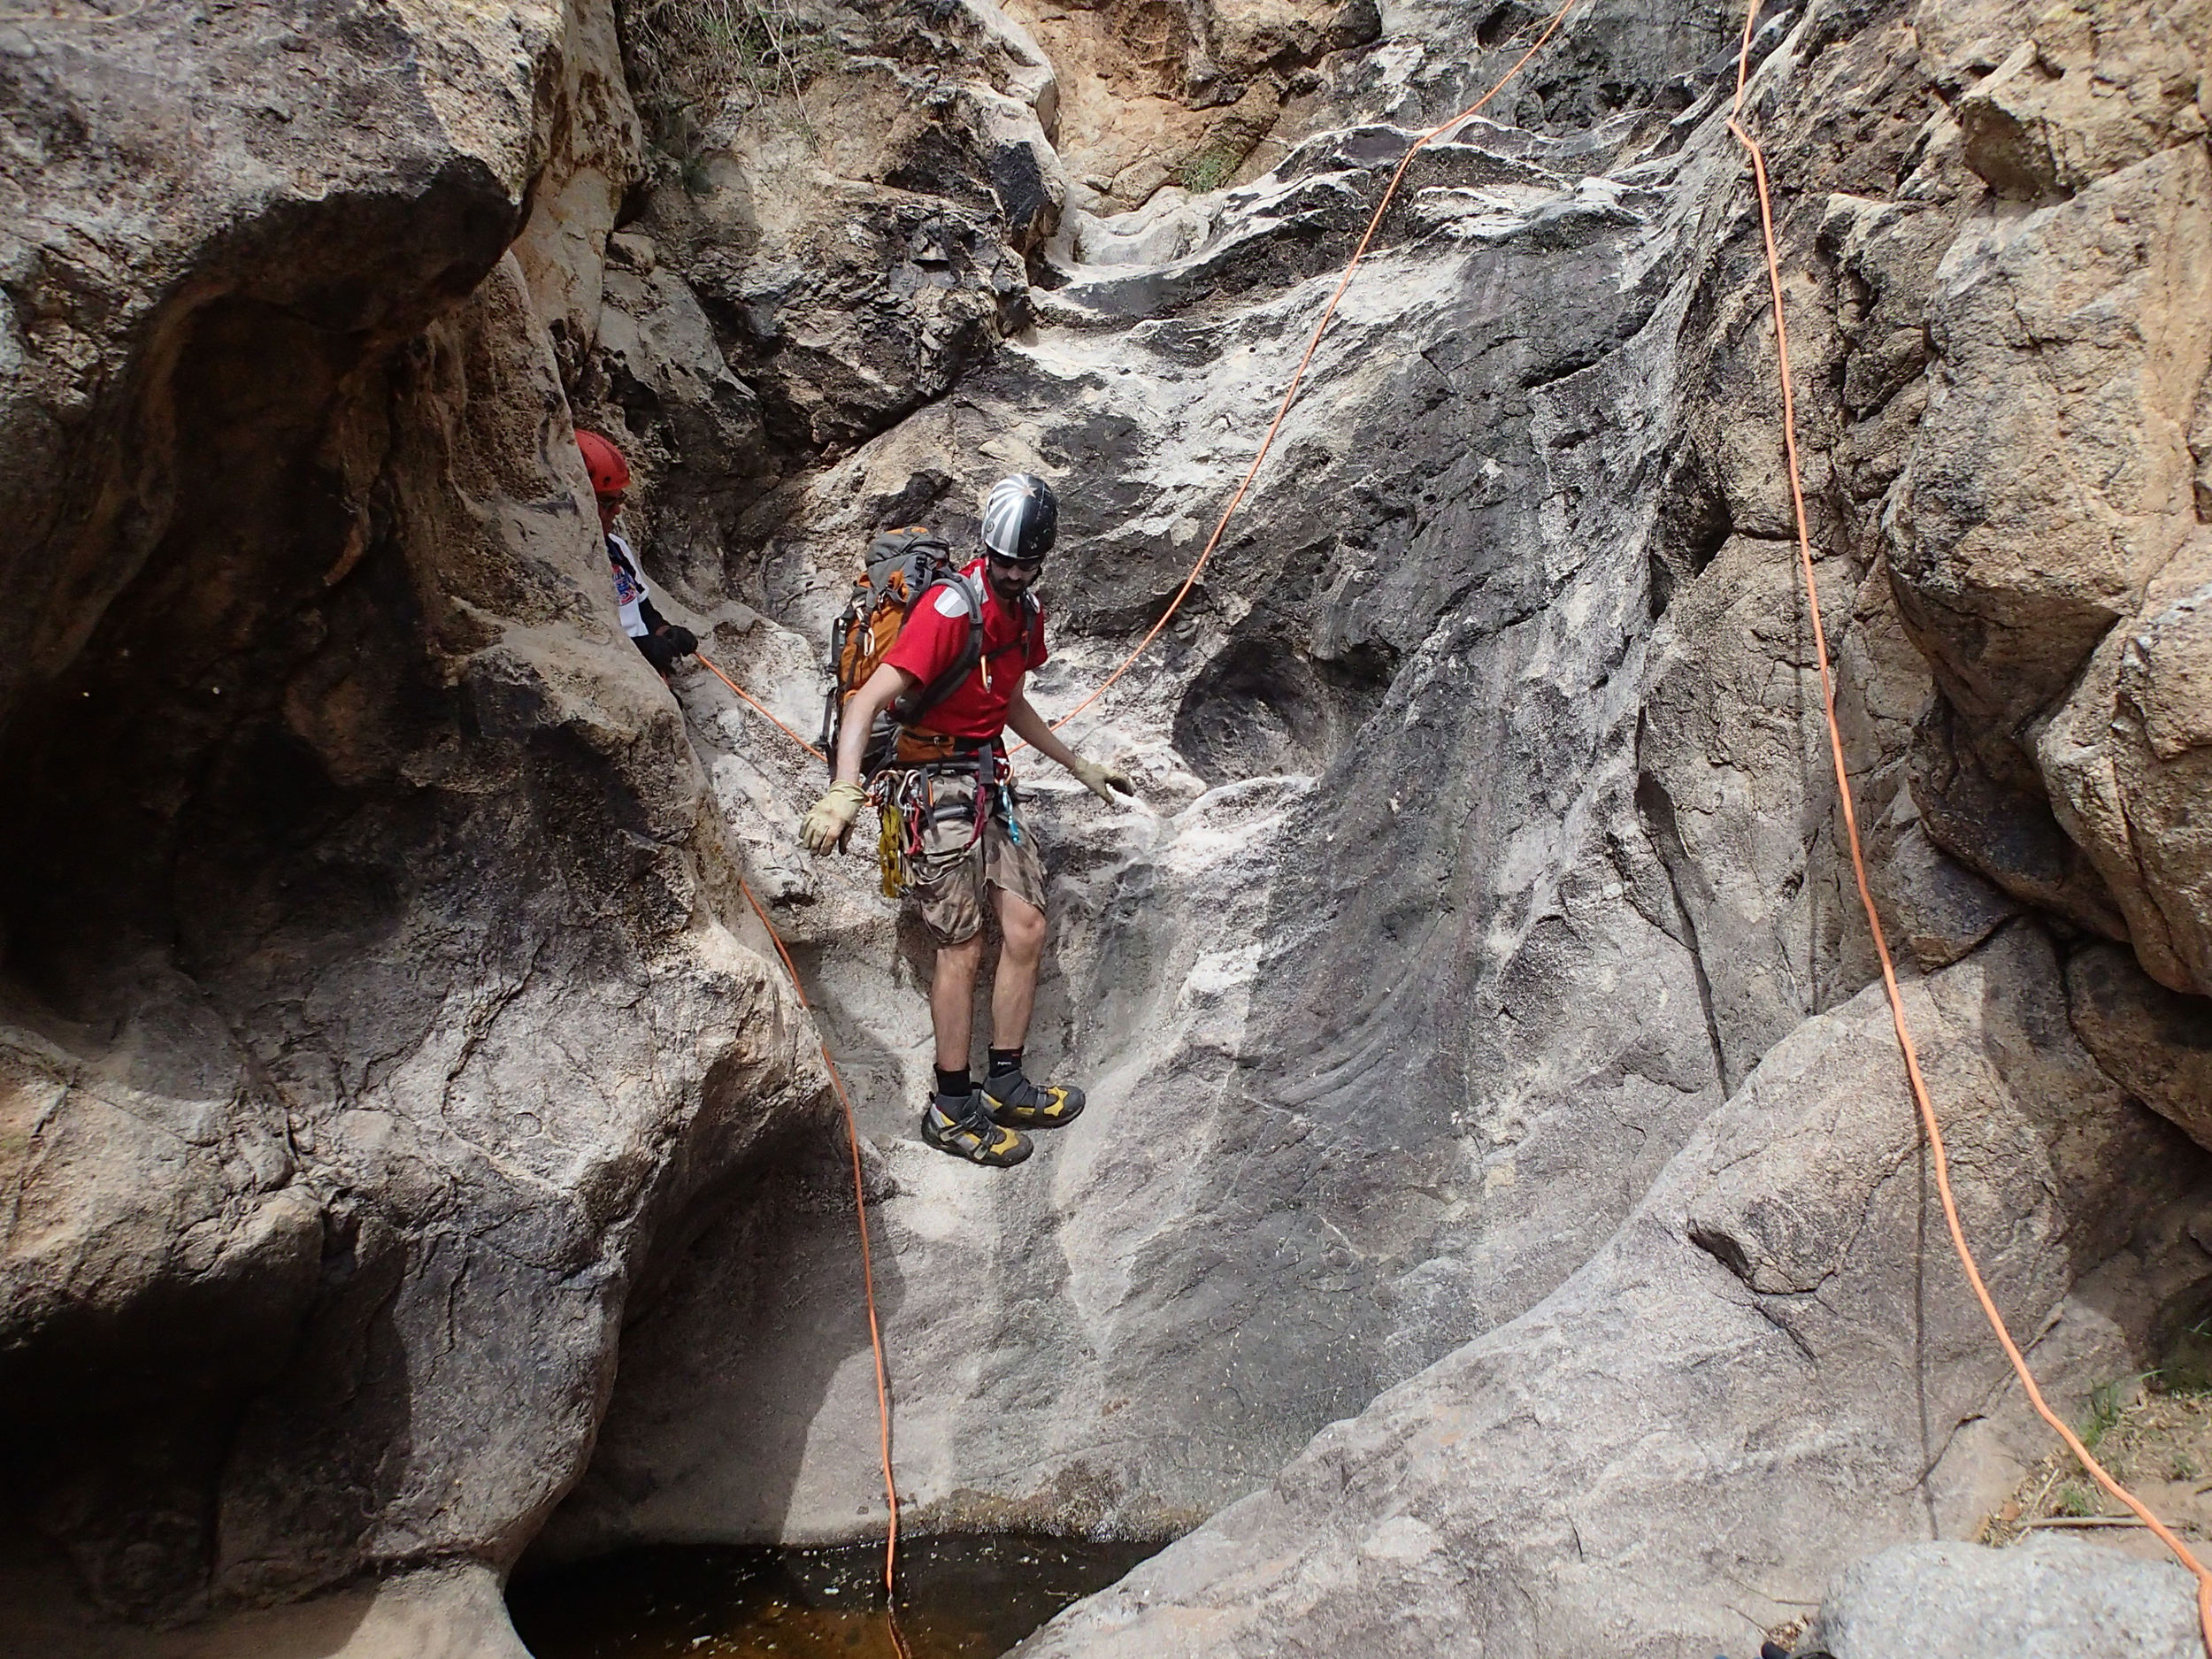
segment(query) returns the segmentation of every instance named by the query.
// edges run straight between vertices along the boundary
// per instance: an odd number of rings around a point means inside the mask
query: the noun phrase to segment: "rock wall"
[[[42,1652],[123,1650],[98,1614],[161,1624],[422,1567],[465,1605],[515,1557],[582,1464],[609,1389],[626,1287],[728,1181],[811,1125],[826,1100],[802,1020],[741,933],[737,872],[675,706],[615,629],[549,326],[589,311],[597,273],[563,247],[603,236],[635,137],[606,14],[547,6],[497,16],[334,5],[75,15],[2,25],[12,127],[5,247],[9,571],[24,598],[6,624],[0,1142],[5,1194],[0,1373],[8,1438],[6,1621]],[[533,286],[520,255],[568,286]]]
[[[1723,110],[1735,31],[1717,13],[1601,7],[1509,109],[1423,154],[1379,250],[1349,295],[1263,482],[1174,627],[1102,711],[1079,722],[1082,740],[1133,763],[1149,798],[1116,817],[1040,777],[1033,810],[1053,854],[1058,927],[1040,1046],[1093,1085],[1094,1109],[1027,1176],[983,1187],[912,1144],[906,1123],[925,1085],[924,953],[870,895],[868,875],[811,864],[791,842],[813,778],[772,731],[708,684],[692,697],[719,751],[712,769],[758,856],[776,874],[890,1181],[880,1211],[895,1273],[888,1320],[904,1488],[927,1523],[1170,1529],[1218,1505],[1327,1421],[1475,1338],[1566,1423],[1617,1374],[1632,1393],[1713,1362],[1651,1341],[1720,1295],[1736,1317],[1819,1286],[1760,1281],[1735,1225],[1669,1212],[1676,1186],[1769,1146],[1772,1125],[1736,1110],[1787,1042],[1835,1077],[1883,1027],[1871,1011],[1839,1025],[1874,973],[1833,796],[1780,468],[1768,306],[1740,152]],[[2009,419],[2032,399],[1985,378],[2046,374],[2067,432],[2107,404],[2116,431],[2135,384],[2043,363],[2052,326],[1977,362],[1935,323],[1958,262],[1985,237],[2035,238],[2034,280],[2070,300],[2170,404],[2190,403],[2204,377],[2181,272],[2195,268],[2177,215],[2141,210],[2131,265],[2064,225],[2033,227],[1950,109],[2008,57],[2033,24],[2004,7],[1937,19],[1904,7],[1793,13],[1759,33],[1753,104],[1781,185],[1802,431],[1849,764],[1873,856],[1872,879],[1908,971],[1963,985],[1947,1018],[1964,1050],[2062,1056],[2068,1079],[2002,1086],[1962,1074],[1947,1105],[2056,1092],[2108,1126],[2108,1149],[2042,1125],[2006,1142],[2031,1161],[2084,1156],[2115,1184],[2001,1248],[2019,1250],[2021,1326],[2075,1397],[2140,1361],[2201,1294],[2204,1260],[2188,1236],[2203,1171],[2136,1101],[2186,1123],[2193,1005],[2172,1008],[2108,965],[2069,1032],[2060,957],[2128,924],[2047,794],[1976,797],[1954,783],[1961,737],[1980,717],[1928,632],[1911,563],[1940,451],[1990,498],[2013,487],[1964,407],[1937,414],[1963,384]],[[956,390],[841,458],[783,485],[741,526],[758,556],[739,567],[748,602],[814,638],[841,591],[849,550],[871,526],[927,511],[956,526],[993,474],[1030,465],[1059,483],[1077,557],[1055,563],[1059,659],[1039,694],[1065,707],[1118,660],[1123,642],[1160,613],[1249,452],[1384,170],[1505,62],[1517,13],[1466,39],[1464,20],[1386,14],[1385,40],[1324,59],[1241,187],[1161,190],[1127,213],[1070,159],[1064,220],[1047,252],[1033,321]],[[875,1512],[866,1455],[873,1395],[849,1360],[826,1381],[803,1333],[849,1319],[849,1245],[828,1217],[780,1260],[771,1327],[752,1279],[757,1224],[732,1222],[637,1327],[596,1464],[543,1545],[551,1555],[641,1537],[837,1536]],[[1637,1520],[1651,1491],[1623,1497],[1622,1556],[1647,1564],[1562,1589],[1522,1637],[1464,1609],[1563,1571],[1549,1545],[1490,1561],[1491,1541],[1434,1521],[1439,1622],[1401,1637],[1392,1569],[1324,1518],[1339,1490],[1322,1471],[1278,1528],[1242,1531],[1236,1509],[1065,1640],[1428,1650],[1479,1635],[1514,1652],[1570,1630],[1655,1650],[1738,1640],[1713,1554],[1686,1514],[1677,1546]],[[1893,1288],[1834,1330],[1781,1343],[1769,1423],[1802,1409],[1804,1367],[1822,1369],[1806,1446],[1771,1462],[1744,1525],[1788,1535],[1762,1585],[1765,1624],[1840,1563],[1899,1537],[1970,1529],[2037,1445],[1970,1322],[1942,1348],[1900,1356]],[[1491,1437],[1471,1462],[1373,1464],[1371,1517],[1403,1509],[1416,1492],[1549,1515],[1607,1463],[1531,1452],[1509,1502],[1486,1486]],[[1594,1310],[1623,1286],[1597,1265],[1668,1232],[1685,1281],[1653,1281],[1648,1320],[1612,1336],[1595,1312],[1571,1366],[1528,1323],[1586,1286]],[[1782,1187],[1888,1180],[1913,1165],[1908,1102],[1878,1068],[1845,1094],[1884,1133],[1909,1138],[1792,1174],[1795,1139],[1769,1156]],[[1730,1428],[1733,1409],[1673,1395],[1655,1415],[1700,1445],[1734,1493],[1767,1430]],[[1931,1235],[1854,1236],[1850,1208],[1801,1221],[1893,1286],[1918,1270]],[[2169,171],[2202,161],[2193,69],[2146,108]],[[1977,533],[2028,572],[2066,571],[2070,532],[2025,514]],[[1901,1494],[1859,1530],[1786,1520],[1867,1480]],[[1320,1582],[1306,1568],[1263,1597],[1240,1563],[1310,1558],[1345,1602],[1299,1624]],[[1412,1432],[1476,1386],[1415,1392],[1387,1432]],[[1096,57],[1051,51],[1064,121]],[[1662,1554],[1682,1591],[1663,1618],[1644,1607]],[[2199,39],[2178,12],[2142,19],[2140,42]],[[1877,1381],[1886,1364],[1916,1378],[1913,1417]],[[2007,838],[2001,857],[1974,839],[1968,806]],[[1984,1194],[1993,1227],[2025,1189]],[[1343,1470],[1318,1444],[1292,1469]]]
[[[324,7],[4,26],[12,104],[8,442],[26,605],[4,675],[7,1284],[0,1386],[38,1435],[8,1502],[19,1568],[0,1605],[55,1651],[243,1652],[319,1618],[372,1651],[511,1652],[488,1588],[534,1538],[543,1562],[644,1540],[841,1539],[881,1526],[873,1386],[845,1191],[808,1034],[747,939],[741,870],[792,942],[862,1111],[903,1490],[918,1525],[1196,1532],[1039,1639],[1037,1651],[1653,1652],[1750,1644],[1847,1563],[1902,1540],[1959,1534],[2041,1449],[1943,1255],[1839,825],[1786,490],[1759,228],[1725,117],[1740,21],[1703,0],[1591,0],[1505,100],[1420,155],[1240,517],[1160,642],[1070,733],[1139,773],[1141,801],[1109,811],[1048,768],[1022,770],[1056,916],[1032,1055],[1091,1088],[1091,1111],[1010,1176],[957,1167],[911,1137],[927,1071],[926,949],[855,859],[810,860],[795,839],[819,766],[698,669],[664,690],[611,628],[569,425],[613,433],[639,465],[631,527],[669,609],[795,728],[818,720],[818,643],[871,530],[925,518],[963,537],[992,477],[1039,470],[1064,503],[1042,705],[1072,707],[1167,606],[1261,433],[1387,170],[1512,62],[1540,17],[1529,7],[778,5],[738,51],[681,33],[680,8],[575,4],[474,13]],[[2203,853],[2189,815],[2203,698],[2190,657],[2207,529],[2205,8],[1888,3],[1784,12],[1758,28],[1747,102],[1776,177],[1817,570],[1857,807],[1985,1265],[2062,1400],[2127,1371],[2205,1307]],[[142,1639],[58,1600],[35,1551],[58,1551],[99,1617],[215,1621]],[[237,1610],[373,1579],[295,1614]]]

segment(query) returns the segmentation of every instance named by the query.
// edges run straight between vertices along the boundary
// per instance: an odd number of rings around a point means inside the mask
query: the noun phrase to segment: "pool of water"
[[[646,1548],[517,1578],[508,1605],[518,1632],[536,1659],[898,1659],[901,1648],[881,1604],[882,1545],[879,1542],[819,1549],[683,1547]],[[1063,1608],[1115,1580],[1162,1546],[1014,1535],[949,1535],[901,1543],[896,1632],[910,1659],[989,1659],[1006,1652]]]

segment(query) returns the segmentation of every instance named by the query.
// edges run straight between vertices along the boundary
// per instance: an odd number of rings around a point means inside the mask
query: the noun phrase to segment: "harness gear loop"
[[[934,733],[921,733],[927,759],[895,759],[871,777],[864,787],[879,814],[879,856],[881,890],[887,898],[901,898],[910,890],[925,862],[947,865],[968,856],[982,840],[994,809],[1008,826],[1010,840],[1018,846],[1020,835],[1009,761],[1002,744],[997,739],[958,739]],[[969,823],[969,837],[956,848],[928,849],[930,830],[964,816]],[[940,780],[967,780],[965,796],[940,800]]]

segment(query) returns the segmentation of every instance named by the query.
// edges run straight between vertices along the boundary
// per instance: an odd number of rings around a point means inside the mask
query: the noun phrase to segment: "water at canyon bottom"
[[[817,1549],[678,1546],[641,1549],[518,1578],[510,1591],[510,1609],[518,1633],[537,1659],[899,1659],[899,1648],[881,1604],[882,1546],[878,1542]],[[1007,1651],[1068,1604],[1113,1582],[1161,1545],[1010,1535],[949,1535],[902,1542],[899,1560],[898,1632],[910,1659],[990,1659]]]

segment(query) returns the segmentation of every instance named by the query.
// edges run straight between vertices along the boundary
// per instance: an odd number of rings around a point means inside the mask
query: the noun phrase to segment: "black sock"
[[[964,1099],[972,1092],[972,1083],[969,1068],[964,1066],[955,1071],[941,1067],[935,1068],[936,1090],[940,1095]]]
[[[1024,1050],[1020,1048],[991,1048],[987,1049],[988,1062],[988,1078],[994,1079],[1010,1074],[1019,1073],[1022,1068]]]

